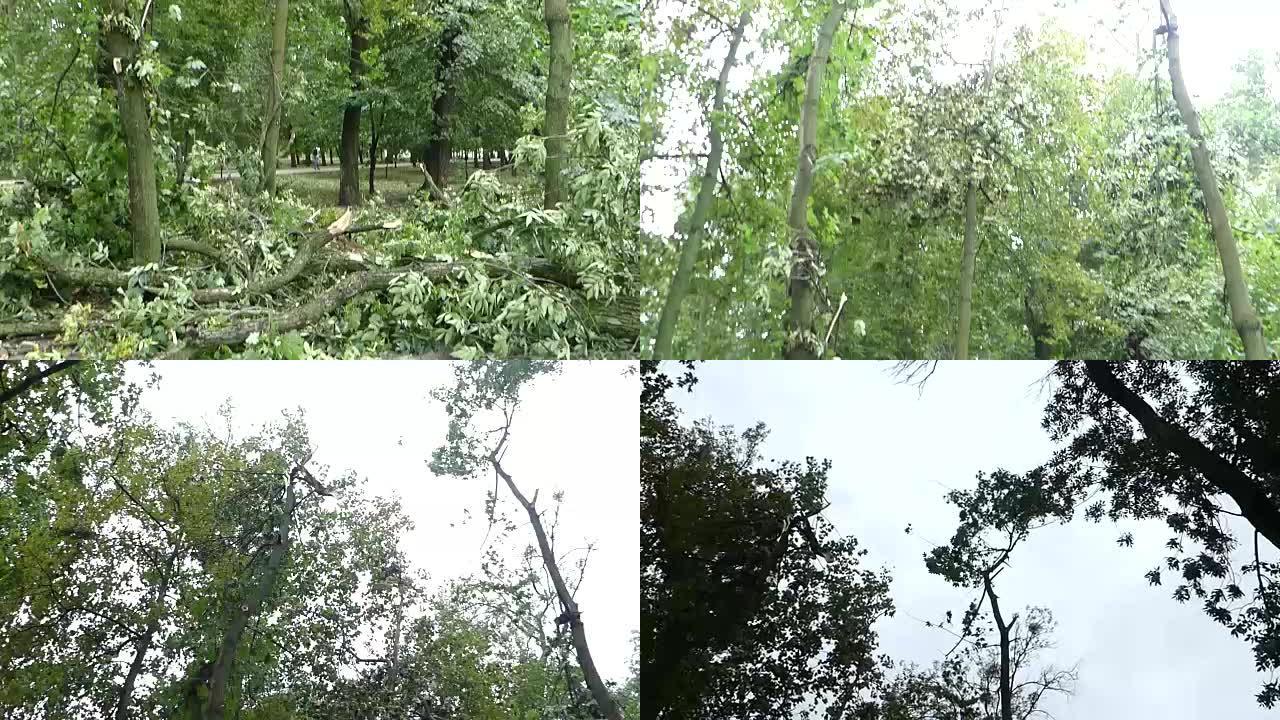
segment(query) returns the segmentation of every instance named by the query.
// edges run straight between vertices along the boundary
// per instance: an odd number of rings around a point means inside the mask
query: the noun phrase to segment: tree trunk
[[[549,209],[557,206],[563,199],[562,175],[565,158],[573,57],[573,41],[568,0],[544,0],[544,19],[550,36],[549,63],[545,105],[544,130],[546,156],[544,184],[544,207]]]
[[[1169,0],[1160,0],[1167,36],[1168,60],[1174,98],[1192,142],[1192,160],[1203,195],[1222,266],[1232,322],[1243,343],[1246,359],[1261,360],[1269,358],[1261,322],[1252,305],[1227,211],[1218,188],[1217,179],[1195,109],[1186,86],[1181,67],[1179,28]]]
[[[817,138],[819,99],[823,76],[836,30],[847,9],[846,0],[836,0],[824,20],[808,65],[805,94],[801,111],[799,134],[799,154],[788,215],[788,223],[792,237],[792,261],[788,291],[791,303],[787,320],[787,336],[784,342],[785,359],[813,359],[817,357],[817,338],[813,329],[815,303],[813,286],[818,268],[816,243],[807,222],[808,202],[812,190],[814,165],[817,158]]]
[[[451,137],[452,117],[456,111],[457,99],[452,76],[458,48],[456,42],[459,32],[456,28],[450,27],[442,36],[440,48],[440,62],[437,68],[436,77],[440,91],[432,104],[433,124],[431,138],[424,151],[424,161],[427,171],[437,188],[442,189],[447,186],[450,161],[452,156]],[[426,180],[420,190],[427,189]]]
[[[205,716],[205,720],[224,720],[227,684],[239,645],[245,630],[274,588],[276,580],[291,543],[290,528],[296,503],[294,488],[296,467],[287,481],[284,503],[277,520],[278,536],[269,553],[262,576],[257,586],[243,604],[237,607],[231,623],[225,633],[209,679],[209,690]]]
[[[183,132],[183,138],[175,159],[176,171],[176,184],[179,189],[184,185],[188,167],[190,155],[193,145],[193,138],[190,128],[185,128]]]
[[[276,0],[272,34],[271,65],[267,86],[266,115],[266,132],[262,147],[263,185],[267,192],[274,195],[276,188],[276,171],[280,123],[282,112],[282,87],[285,65],[287,23],[288,19],[288,0]]]
[[[103,43],[108,54],[128,156],[127,173],[133,260],[136,265],[161,262],[161,254],[158,209],[158,198],[154,150],[150,132],[145,90],[136,79],[126,77],[137,50],[134,41],[118,28],[107,28]],[[115,13],[128,14],[128,6],[116,0],[110,5]],[[119,73],[113,66],[119,64]]]
[[[976,262],[978,217],[977,208],[977,181],[972,177],[967,184],[965,210],[965,230],[959,286],[959,296],[956,337],[954,342],[953,359],[962,360],[969,359],[969,343],[971,320],[972,293]]]
[[[362,54],[369,47],[368,32],[369,19],[358,12],[361,8],[352,6],[349,0],[344,0],[344,15],[350,40],[349,72],[351,81],[352,94],[348,99],[344,110],[339,157],[341,167],[338,204],[342,206],[358,206],[362,204],[359,174],[360,150],[359,136],[362,107],[359,95],[363,85],[364,64]]]
[[[526,511],[536,536],[543,561],[564,611],[570,619],[571,636],[578,660],[589,688],[599,710],[609,720],[622,720],[622,714],[595,667],[588,645],[579,609],[560,572],[555,555],[543,527],[536,507],[520,491],[511,477],[496,459],[490,458],[495,470],[501,477],[512,494]]]
[[[999,681],[999,695],[1001,720],[1013,720],[1011,663],[1010,656],[1010,625],[1006,625],[1000,610],[997,596],[994,592],[989,574],[984,577],[985,590],[991,602],[992,612],[999,636],[1000,654]],[[1015,615],[1014,621],[1018,620]]]
[[[180,550],[175,546],[161,575],[160,582],[151,606],[146,627],[134,646],[134,657],[120,691],[114,716],[116,720],[129,720],[132,695],[137,679],[141,673],[145,662],[145,657],[154,641],[155,634],[159,631],[165,608],[165,600],[167,596],[175,564]]]
[[[965,220],[965,232],[959,286],[959,295],[956,336],[954,341],[953,358],[959,360],[969,359],[969,347],[972,307],[972,294],[977,252],[977,233],[979,221],[977,203],[978,181],[976,174],[971,174],[966,191]],[[996,51],[996,31],[993,32],[983,87],[984,96],[989,93],[993,80]]]
[[[1033,344],[1034,358],[1038,360],[1052,360],[1055,354],[1052,345],[1048,340],[1050,328],[1041,321],[1035,307],[1035,295],[1034,288],[1030,288],[1024,296],[1024,320]]]
[[[750,18],[750,11],[742,11],[732,33],[729,47],[718,78],[713,103],[705,119],[709,129],[709,151],[699,190],[682,246],[678,266],[672,280],[659,322],[653,356],[657,359],[671,358],[674,332],[679,317],[680,307],[689,290],[693,272],[705,231],[705,223],[715,197],[723,151],[723,140],[720,128],[720,116],[724,107],[729,76],[736,61],[736,55]]]
[[[369,197],[372,197],[375,192],[375,175],[377,164],[378,128],[377,120],[371,105],[370,120],[371,138],[369,151],[368,186]]]

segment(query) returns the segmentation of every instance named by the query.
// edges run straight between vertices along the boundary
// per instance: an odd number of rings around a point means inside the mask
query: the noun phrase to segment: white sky
[[[216,410],[227,396],[234,402],[237,431],[244,434],[280,418],[281,410],[303,407],[316,451],[313,466],[326,465],[335,477],[349,469],[368,479],[371,492],[381,495],[397,493],[417,528],[402,544],[411,560],[438,582],[477,571],[485,529],[484,500],[492,481],[433,477],[426,464],[431,451],[443,440],[447,425],[443,410],[427,397],[430,387],[453,383],[448,361],[295,362],[277,361],[173,361],[154,363],[162,381],[143,401],[157,420],[185,420],[222,428]],[[549,509],[552,492],[565,491],[559,531],[559,551],[596,543],[578,596],[594,660],[605,679],[626,680],[632,649],[632,633],[639,629],[638,380],[622,373],[632,362],[572,362],[557,377],[540,379],[522,400],[504,465],[527,496],[540,489],[540,505]],[[534,539],[523,511],[503,488],[499,507],[522,528],[513,536],[518,550]],[[472,510],[473,522],[462,524],[466,508]]]
[[[1200,106],[1210,103],[1229,90],[1232,67],[1252,49],[1262,49],[1270,61],[1280,49],[1280,36],[1274,30],[1280,23],[1280,3],[1275,0],[1171,0],[1181,29],[1184,72],[1189,88]],[[1133,68],[1138,46],[1149,51],[1158,16],[1158,0],[1006,0],[1009,13],[999,37],[1007,39],[1014,24],[1028,24],[1038,28],[1041,17],[1053,17],[1077,34],[1094,39],[1093,60],[1100,66]],[[672,234],[687,179],[687,164],[680,161],[650,161],[643,169],[645,186],[642,192],[642,221],[644,229],[667,236]],[[680,97],[667,144],[660,152],[677,153],[680,143],[691,143],[705,150],[705,131],[700,120],[706,108],[693,108],[687,96]],[[754,76],[775,70],[783,59],[762,52],[758,39],[759,23],[745,39],[732,80],[734,90],[744,89]],[[985,25],[969,30],[953,30],[952,55],[962,62],[983,63],[990,38],[989,26]],[[714,82],[724,55],[725,42],[718,43],[708,57],[708,82]],[[658,13],[664,17],[687,11],[673,0],[660,0]],[[1001,0],[956,0],[956,5],[978,7]]]
[[[889,567],[897,615],[879,624],[881,650],[899,660],[927,666],[954,645],[954,637],[920,623],[952,610],[958,620],[973,595],[927,573],[921,556],[935,544],[948,542],[956,524],[955,509],[942,497],[948,488],[973,487],[977,471],[1029,469],[1048,458],[1052,445],[1038,423],[1049,392],[1038,384],[1052,365],[1028,362],[943,363],[922,391],[895,383],[889,363],[795,363],[754,361],[700,363],[694,392],[673,394],[691,418],[707,417],[742,429],[759,420],[771,429],[765,456],[799,460],[808,454],[833,460],[828,497],[833,504],[824,514],[842,535],[852,535],[869,550],[867,567]],[[1056,646],[1041,659],[1066,668],[1078,662],[1080,676],[1076,696],[1043,705],[1058,720],[1201,720],[1205,718],[1258,719],[1271,716],[1252,699],[1266,678],[1254,671],[1250,646],[1204,615],[1196,601],[1181,606],[1170,597],[1174,584],[1149,587],[1142,573],[1160,563],[1169,533],[1162,523],[1089,523],[1078,519],[1069,525],[1039,529],[1016,552],[996,588],[1007,615],[1031,605],[1048,607],[1057,619]],[[1120,549],[1115,539],[1124,531],[1134,532],[1135,547]],[[1248,594],[1254,585],[1243,580],[1241,586]],[[1237,567],[1253,554],[1242,552]]]

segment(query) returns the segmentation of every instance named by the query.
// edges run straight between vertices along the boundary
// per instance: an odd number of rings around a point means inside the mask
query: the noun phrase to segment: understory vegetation
[[[1125,0],[1089,10],[1071,4],[984,0],[840,0],[819,2],[663,2],[649,15],[645,150],[646,210],[645,352],[659,358],[1270,358],[1266,329],[1280,327],[1280,101],[1269,79],[1278,67],[1270,54],[1233,47],[1234,72],[1188,90],[1185,80],[1209,58],[1182,54],[1180,37],[1194,33],[1200,53],[1230,42],[1199,26],[1179,25],[1171,0]]]
[[[493,0],[219,0],[0,1],[0,149],[0,353],[11,356],[310,358],[382,356],[527,357],[627,357],[638,352],[639,304],[634,277],[638,247],[639,10],[627,2],[547,0],[546,5]]]

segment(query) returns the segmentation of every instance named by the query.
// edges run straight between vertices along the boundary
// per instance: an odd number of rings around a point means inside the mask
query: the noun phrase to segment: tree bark
[[[104,44],[109,60],[127,152],[127,176],[133,260],[136,265],[161,262],[161,248],[155,161],[144,88],[136,78],[126,77],[137,52],[136,42],[118,27],[107,27],[105,31]],[[128,5],[120,0],[113,0],[109,6],[113,13],[128,16]]]
[[[375,175],[377,164],[378,130],[378,122],[371,105],[370,122],[371,136],[369,152],[368,185],[368,192],[371,197],[375,194]]]
[[[1186,86],[1181,67],[1179,28],[1169,0],[1159,0],[1167,35],[1168,60],[1174,99],[1192,142],[1192,160],[1203,196],[1223,269],[1225,288],[1233,324],[1243,343],[1247,360],[1261,360],[1269,358],[1261,320],[1252,306],[1237,247],[1225,205],[1219,190],[1216,176],[1197,114]]]
[[[266,132],[262,149],[263,183],[267,192],[274,195],[276,188],[276,170],[280,125],[280,119],[282,115],[282,87],[285,65],[287,23],[289,9],[288,0],[276,0],[272,34],[271,65],[268,80],[266,107]]]
[[[446,188],[452,151],[451,146],[451,135],[452,117],[456,111],[457,97],[453,79],[453,66],[457,58],[457,46],[456,41],[459,33],[456,28],[450,28],[442,35],[440,50],[440,62],[437,68],[437,82],[441,92],[432,102],[433,125],[431,138],[426,147],[424,160],[428,173],[438,189]],[[428,189],[425,180],[421,189]]]
[[[340,149],[340,179],[338,205],[343,206],[360,206],[362,202],[359,173],[361,102],[359,97],[364,69],[362,54],[369,47],[368,32],[368,18],[357,12],[358,8],[353,9],[349,2],[344,1],[346,21],[350,39],[350,53],[349,64],[352,92],[344,110]]]
[[[1046,360],[1053,359],[1055,353],[1052,345],[1049,341],[1050,328],[1040,319],[1035,307],[1035,294],[1034,287],[1030,287],[1024,297],[1024,321],[1033,344],[1034,358],[1038,360]]]
[[[969,345],[972,309],[972,294],[976,263],[977,243],[977,233],[979,221],[977,203],[978,181],[975,173],[971,170],[971,176],[967,185],[965,212],[965,232],[960,276],[956,334],[952,358],[959,360],[969,359]],[[989,55],[983,86],[983,95],[989,93],[993,80],[996,51],[996,31],[993,30]]]
[[[809,198],[812,191],[817,153],[817,134],[820,92],[824,73],[836,31],[847,9],[846,0],[836,0],[824,19],[808,65],[805,93],[801,110],[799,133],[799,154],[788,215],[788,224],[792,238],[792,261],[788,290],[790,299],[784,353],[785,359],[815,359],[817,355],[817,339],[813,327],[815,305],[814,283],[818,269],[816,244],[807,220]]]
[[[585,635],[585,628],[580,616],[580,611],[559,570],[557,561],[534,503],[527,499],[495,457],[491,457],[490,461],[497,473],[501,476],[511,493],[526,511],[534,531],[545,567],[551,578],[563,610],[571,618],[570,625],[571,636],[578,660],[593,698],[600,712],[609,720],[622,720],[622,714],[595,667]]]
[[[723,151],[723,139],[719,124],[719,119],[724,107],[729,76],[736,62],[736,56],[750,18],[750,11],[742,11],[732,33],[729,47],[721,68],[712,105],[706,116],[706,121],[709,128],[709,152],[694,208],[682,247],[678,265],[672,280],[659,322],[653,355],[658,360],[672,357],[673,338],[682,303],[689,290],[693,271],[705,233],[705,223],[715,197]]]
[[[227,684],[237,651],[244,632],[252,618],[259,612],[264,602],[274,588],[276,580],[291,543],[291,524],[296,503],[294,483],[297,467],[290,472],[287,482],[284,503],[277,519],[277,539],[269,553],[262,576],[252,594],[237,608],[230,625],[225,633],[210,676],[205,716],[206,720],[224,720]]]
[[[550,36],[549,62],[545,104],[544,131],[546,155],[544,186],[544,207],[548,209],[556,207],[563,199],[563,170],[567,145],[566,138],[570,105],[571,80],[573,57],[573,40],[568,0],[544,0],[544,19]]]
[[[176,170],[176,186],[180,189],[185,183],[190,155],[193,145],[193,137],[190,128],[184,128],[183,135],[175,160]]]

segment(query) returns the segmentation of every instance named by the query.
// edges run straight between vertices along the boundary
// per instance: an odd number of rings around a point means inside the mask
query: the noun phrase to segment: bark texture
[[[546,155],[544,186],[544,207],[550,209],[558,205],[563,199],[563,170],[567,145],[566,138],[568,123],[573,55],[573,41],[568,0],[544,0],[544,19],[550,35],[549,64],[545,106],[544,131]]]
[[[144,88],[135,77],[130,77],[131,65],[137,53],[136,43],[121,27],[104,27],[104,44],[110,64],[111,77],[115,89],[127,153],[127,175],[133,260],[136,265],[161,262],[160,230],[154,149],[149,127],[148,111]],[[113,0],[109,7],[115,14],[128,15],[128,5],[118,0]]]
[[[709,130],[709,153],[693,211],[682,247],[678,266],[672,280],[659,322],[653,357],[659,359],[671,358],[673,339],[682,303],[689,290],[693,271],[705,233],[705,223],[714,200],[723,152],[723,140],[718,121],[724,107],[729,75],[736,62],[736,56],[750,18],[750,11],[745,11],[740,14],[730,39],[730,44],[719,74],[713,102],[706,119]]]
[[[271,65],[268,81],[266,105],[266,130],[262,148],[263,186],[269,193],[274,194],[276,187],[276,169],[282,110],[282,86],[285,66],[286,36],[289,7],[288,0],[276,0],[272,31]]]
[[[1247,360],[1264,360],[1269,356],[1261,322],[1252,305],[1242,267],[1237,245],[1198,117],[1185,83],[1181,65],[1179,29],[1169,0],[1159,0],[1165,23],[1164,29],[1167,36],[1168,59],[1174,99],[1192,142],[1192,160],[1205,203],[1223,270],[1226,294],[1232,322],[1243,343]]]
[[[369,48],[368,31],[368,18],[362,15],[358,7],[353,8],[349,0],[344,3],[346,10],[345,15],[350,41],[349,69],[352,86],[352,96],[348,100],[343,115],[340,149],[340,179],[338,205],[348,207],[361,205],[363,201],[359,179],[360,127],[362,105],[359,95],[362,88],[364,69],[363,52]]]
[[[455,28],[449,28],[442,37],[440,51],[440,60],[437,70],[437,81],[439,92],[432,104],[432,136],[426,147],[424,160],[428,174],[438,189],[446,188],[452,152],[451,140],[452,118],[456,111],[458,100],[453,80],[454,66],[457,59],[457,39],[460,32]],[[428,189],[425,179],[421,190]]]
[[[817,357],[817,337],[813,328],[815,305],[814,288],[818,270],[817,244],[807,221],[809,197],[812,191],[817,153],[817,133],[820,96],[822,81],[835,33],[847,9],[845,0],[836,0],[823,21],[807,70],[805,93],[801,110],[799,136],[799,154],[788,214],[788,223],[791,235],[792,259],[788,290],[790,300],[784,354],[787,359],[813,359]]]

